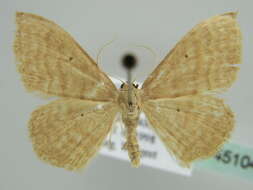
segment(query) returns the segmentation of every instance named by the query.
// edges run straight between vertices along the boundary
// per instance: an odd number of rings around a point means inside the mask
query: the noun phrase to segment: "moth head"
[[[120,90],[128,90],[128,84],[126,83],[122,83],[120,87]],[[132,83],[132,86],[136,89],[138,89],[139,85],[137,84]]]

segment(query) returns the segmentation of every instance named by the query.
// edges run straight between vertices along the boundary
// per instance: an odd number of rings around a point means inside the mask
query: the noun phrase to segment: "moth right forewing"
[[[197,25],[182,38],[172,50],[149,76],[145,81],[142,87],[145,96],[147,96],[151,99],[162,98],[172,98],[200,93],[204,93],[210,91],[214,92],[224,90],[230,87],[236,79],[237,73],[239,69],[236,65],[241,63],[241,40],[241,33],[236,18],[236,13],[226,13],[228,14],[219,15],[206,20]]]
[[[39,16],[27,13],[18,12],[16,15],[16,22],[17,26],[16,37],[14,44],[14,51],[18,62],[20,62],[18,69],[22,76],[22,79],[26,88],[30,91],[40,92],[49,95],[85,99],[90,99],[100,101],[115,101],[118,94],[117,89],[105,73],[100,70],[97,65],[92,59],[75,41],[71,36],[60,27],[53,22]]]

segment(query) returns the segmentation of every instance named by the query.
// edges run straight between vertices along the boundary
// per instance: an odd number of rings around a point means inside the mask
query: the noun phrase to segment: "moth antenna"
[[[157,57],[157,53],[150,47],[145,45],[133,44],[129,44],[129,46],[134,47],[143,48],[149,51],[149,53],[150,51],[153,56],[156,63]]]
[[[106,43],[102,46],[100,47],[96,58],[97,64],[99,64],[99,59],[102,52],[106,47],[110,45],[115,41],[117,40],[117,35],[114,35],[113,39]]]

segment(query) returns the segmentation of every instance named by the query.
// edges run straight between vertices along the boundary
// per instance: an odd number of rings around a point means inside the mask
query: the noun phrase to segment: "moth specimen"
[[[150,125],[160,138],[166,147],[178,160],[182,165],[187,167],[192,161],[214,155],[222,144],[228,139],[234,126],[234,116],[232,112],[222,99],[215,96],[218,92],[223,91],[230,87],[235,80],[239,68],[235,65],[241,63],[241,35],[239,27],[236,21],[236,13],[228,13],[216,16],[206,20],[197,25],[184,36],[148,77],[140,88],[129,81],[121,85],[121,89],[117,89],[109,78],[67,32],[53,22],[33,14],[18,12],[16,16],[17,30],[14,45],[14,50],[18,63],[18,70],[21,74],[23,82],[27,90],[38,92],[51,96],[57,96],[61,98],[37,109],[32,113],[29,123],[29,130],[33,147],[39,158],[55,166],[71,170],[75,170],[85,166],[97,152],[110,132],[116,115],[120,113],[127,133],[125,147],[128,151],[129,157],[133,166],[138,168],[141,156],[137,138],[136,130],[141,110],[145,113]]]

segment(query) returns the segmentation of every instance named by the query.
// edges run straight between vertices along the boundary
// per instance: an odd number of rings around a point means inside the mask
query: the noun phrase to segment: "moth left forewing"
[[[158,135],[168,150],[168,151],[173,153],[183,166],[189,166],[191,162],[195,160],[209,157],[215,154],[223,144],[229,137],[234,125],[234,117],[232,111],[223,102],[223,100],[212,96],[199,95],[197,96],[190,96],[173,99],[163,99],[149,100],[142,103],[142,108],[147,118],[153,129]]]
[[[116,104],[110,103],[81,100],[73,99],[67,98],[69,99],[61,99],[40,107],[32,113],[29,123],[29,130],[34,150],[40,159],[55,166],[64,168],[70,170],[76,170],[85,167],[87,164],[98,151],[107,136],[111,130],[116,115],[118,111],[118,107]]]

